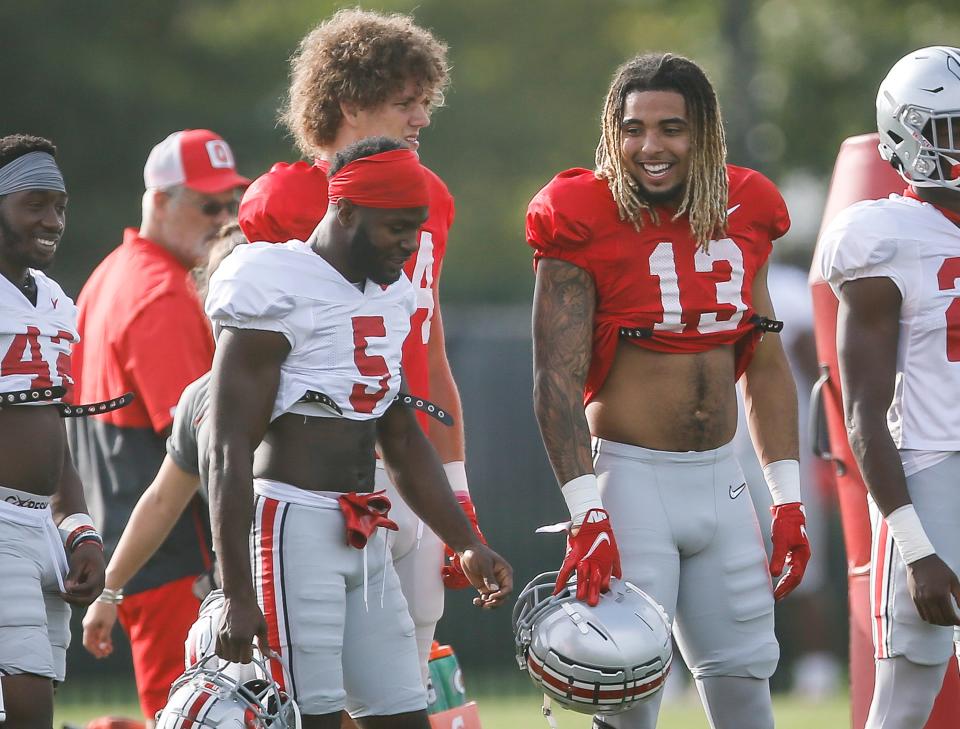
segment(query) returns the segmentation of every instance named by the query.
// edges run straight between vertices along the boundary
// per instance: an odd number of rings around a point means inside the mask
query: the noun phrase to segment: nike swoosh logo
[[[598,535],[595,539],[588,552],[584,555],[583,559],[588,559],[594,552],[597,549],[605,542],[610,543],[610,538],[608,534],[604,532]]]
[[[728,209],[727,209],[726,213],[728,217],[734,213],[741,205],[742,204],[738,204]]]
[[[608,520],[606,514],[601,511],[596,510],[592,510],[592,513],[590,513],[588,521],[590,523],[597,523]]]
[[[746,482],[735,488],[732,486],[729,487],[729,495],[731,499],[736,499],[740,494],[746,487]]]

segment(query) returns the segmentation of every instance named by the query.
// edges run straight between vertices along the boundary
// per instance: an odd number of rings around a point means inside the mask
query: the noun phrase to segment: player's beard
[[[27,237],[16,232],[6,219],[4,213],[0,210],[0,255],[16,268],[44,270],[52,263],[52,258],[48,260],[41,259],[37,256],[31,255],[27,248]]]
[[[365,276],[375,283],[381,285],[388,285],[393,283],[398,279],[390,277],[383,269],[381,262],[382,257],[378,252],[371,239],[364,223],[360,223],[355,234],[350,247],[350,257],[351,267],[355,270],[363,272]]]
[[[669,189],[660,191],[652,191],[648,189],[642,184],[638,182],[636,186],[639,198],[653,206],[664,205],[678,205],[682,200],[685,190],[685,183],[681,182]]]

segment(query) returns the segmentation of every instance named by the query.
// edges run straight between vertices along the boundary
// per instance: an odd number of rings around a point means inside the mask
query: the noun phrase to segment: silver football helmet
[[[215,654],[217,634],[222,621],[225,598],[222,589],[215,589],[208,594],[201,604],[197,619],[191,627],[186,638],[184,655],[185,669],[189,670],[203,660]],[[254,663],[246,664],[230,663],[221,659],[218,666],[232,678],[241,683],[257,678],[256,666]],[[262,661],[262,656],[254,646],[254,655]]]
[[[558,572],[537,575],[519,594],[513,613],[517,662],[546,696],[568,709],[587,714],[612,714],[624,711],[637,703],[650,698],[662,689],[672,661],[672,641],[669,620],[663,608],[644,592],[628,581],[614,579],[595,607],[576,600],[574,581],[557,595],[552,595]]]
[[[913,51],[895,64],[879,87],[876,104],[880,155],[892,164],[909,184],[919,187],[943,187],[960,190],[960,49],[943,46],[935,46]]]
[[[242,682],[230,676],[221,666],[215,654],[211,654],[185,672],[173,683],[166,705],[156,716],[156,729],[178,729],[182,727],[232,729],[301,729],[300,711],[295,701],[284,692],[271,680],[265,663],[255,656],[254,661],[262,678]]]

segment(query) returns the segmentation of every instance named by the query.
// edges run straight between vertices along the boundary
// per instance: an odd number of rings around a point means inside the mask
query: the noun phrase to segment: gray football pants
[[[767,729],[773,725],[768,679],[776,667],[780,651],[775,637],[772,586],[757,518],[739,465],[729,444],[712,451],[679,453],[657,451],[598,439],[594,442],[595,466],[603,503],[609,514],[621,557],[623,575],[657,600],[670,616],[681,653],[696,680],[712,725],[717,729]],[[615,729],[654,729],[662,693],[625,713],[602,719]]]

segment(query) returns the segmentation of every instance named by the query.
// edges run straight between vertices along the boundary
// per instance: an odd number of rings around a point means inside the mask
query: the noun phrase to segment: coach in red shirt
[[[134,403],[123,409],[71,423],[71,449],[83,481],[90,510],[102,533],[108,554],[112,552],[137,500],[160,468],[177,401],[186,386],[211,368],[214,346],[211,332],[190,274],[191,269],[205,262],[210,243],[221,226],[235,216],[240,192],[250,181],[237,174],[231,149],[221,137],[207,130],[184,130],[170,135],[151,151],[144,169],[145,190],[141,229],[126,228],[122,243],[95,270],[78,297],[81,344],[74,349],[75,401],[98,402],[128,391],[135,393]],[[140,705],[150,727],[157,711],[164,705],[170,684],[183,671],[183,640],[199,609],[191,588],[195,578],[210,567],[209,523],[199,500],[188,508],[158,552],[118,595],[106,594],[101,599],[120,602],[118,616],[131,641]],[[110,652],[107,636],[101,656]]]

